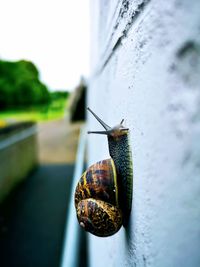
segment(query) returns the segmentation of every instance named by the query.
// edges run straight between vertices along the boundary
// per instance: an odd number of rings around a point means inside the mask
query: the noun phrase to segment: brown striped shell
[[[84,172],[77,185],[75,193],[75,205],[77,213],[77,217],[80,225],[87,231],[95,235],[104,237],[105,236],[109,236],[117,232],[120,228],[122,224],[122,214],[119,208],[118,199],[118,191],[116,170],[113,159],[107,159],[98,162],[89,167],[86,172]]]

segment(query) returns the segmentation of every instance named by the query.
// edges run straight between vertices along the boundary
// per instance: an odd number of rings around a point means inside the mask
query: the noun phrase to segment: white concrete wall
[[[90,80],[88,98],[88,105],[110,125],[116,125],[123,117],[131,132],[130,138],[133,154],[134,176],[133,206],[131,215],[130,226],[127,230],[123,228],[115,235],[107,238],[100,238],[89,235],[89,258],[91,267],[143,266],[162,267],[200,267],[200,261],[200,0],[144,1],[140,0],[124,1],[91,0],[92,46],[91,63],[93,74]],[[89,165],[101,159],[109,157],[106,136],[88,135],[88,153]],[[88,115],[88,128],[93,131],[102,128],[89,113]]]

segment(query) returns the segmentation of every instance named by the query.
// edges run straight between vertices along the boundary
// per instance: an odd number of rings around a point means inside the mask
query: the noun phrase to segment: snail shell
[[[98,162],[89,167],[87,171],[84,172],[77,185],[75,193],[75,205],[77,212],[77,216],[79,223],[85,230],[90,232],[98,236],[108,236],[113,234],[117,232],[120,228],[122,224],[122,213],[119,207],[118,200],[118,194],[117,175],[115,165],[113,159],[107,159]]]

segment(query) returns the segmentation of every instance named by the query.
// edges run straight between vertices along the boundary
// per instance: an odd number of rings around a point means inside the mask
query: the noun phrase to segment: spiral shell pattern
[[[77,185],[75,192],[75,204],[76,208],[80,200],[91,198],[102,200],[114,205],[118,205],[118,191],[117,182],[116,171],[114,163],[112,159],[106,159],[96,163],[91,166],[84,172]]]
[[[77,213],[77,217],[80,225],[87,231],[98,236],[105,237],[113,234],[119,230],[122,224],[122,214],[118,204],[118,191],[116,170],[114,162],[112,159],[108,159],[97,162],[90,167],[84,172],[77,185],[75,192],[75,205]]]
[[[77,215],[79,223],[85,230],[97,236],[104,237],[112,235],[117,232],[120,228],[122,224],[122,217],[121,210],[115,206],[100,200],[96,200],[91,198],[87,199],[86,199],[79,202],[77,208]]]

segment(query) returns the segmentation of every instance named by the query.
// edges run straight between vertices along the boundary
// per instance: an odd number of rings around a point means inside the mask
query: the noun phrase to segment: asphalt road
[[[62,249],[66,218],[73,174],[74,166],[65,164],[41,165],[31,176],[18,186],[0,208],[0,267],[55,267],[59,266]]]
[[[52,121],[44,123],[40,123],[38,126],[39,132],[38,140],[39,148],[39,161],[44,164],[64,163],[73,164],[76,158],[77,140],[78,142],[80,128],[83,123],[77,122],[72,124],[64,120],[60,120],[56,121]]]

